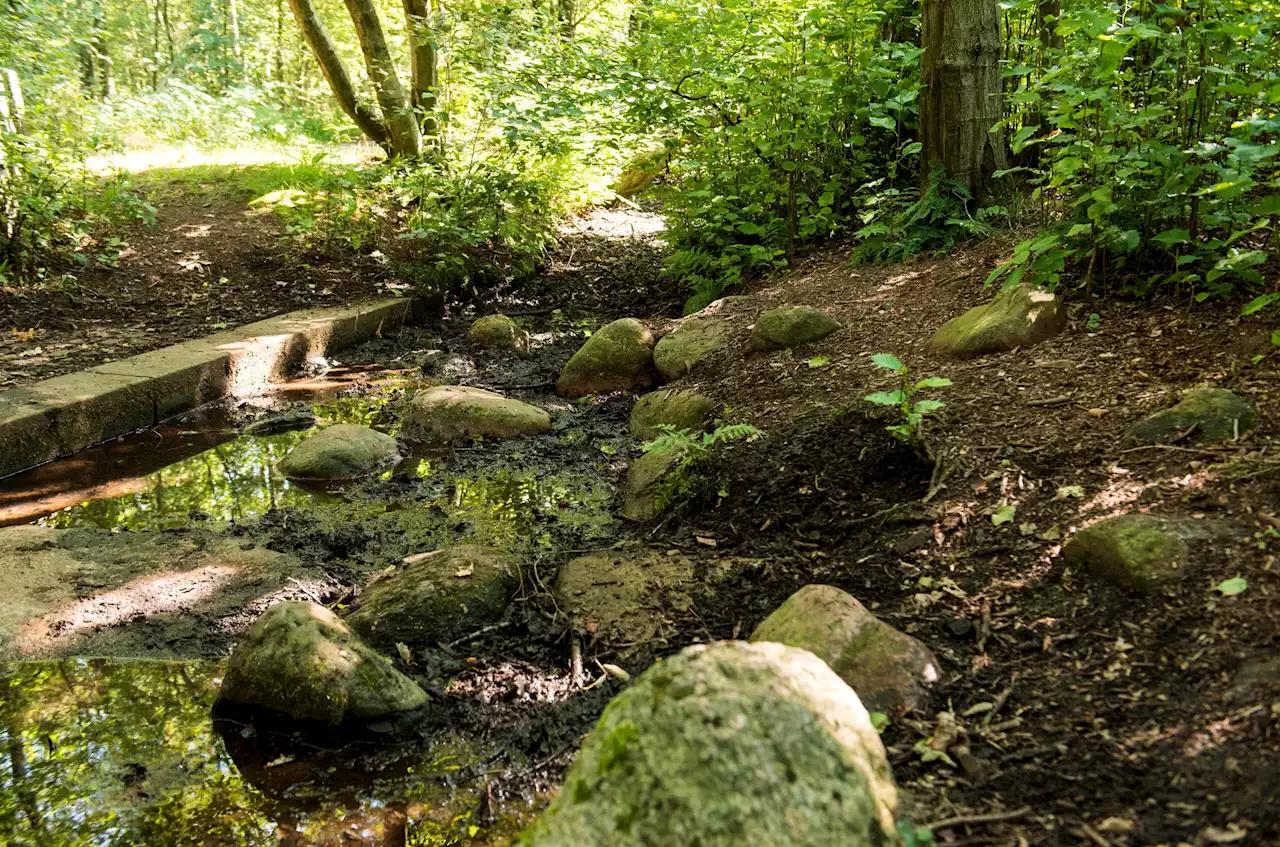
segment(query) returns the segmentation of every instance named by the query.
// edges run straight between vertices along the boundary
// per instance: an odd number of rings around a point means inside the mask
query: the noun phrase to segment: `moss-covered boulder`
[[[352,424],[339,424],[327,428],[308,438],[290,451],[279,463],[280,471],[291,479],[308,480],[350,479],[379,471],[394,463],[399,457],[397,443],[394,438],[364,426]]]
[[[717,406],[714,401],[694,391],[669,389],[654,392],[641,397],[633,407],[629,422],[629,431],[638,439],[649,440],[660,434],[656,426],[666,425],[678,428],[699,431],[704,429]]]
[[[819,340],[841,328],[838,322],[820,310],[807,306],[784,306],[761,313],[756,320],[750,340],[751,349],[759,351],[794,348],[807,343]]]
[[[229,658],[220,693],[220,700],[272,710],[295,717],[337,724],[350,719],[372,719],[421,707],[429,700],[425,692],[393,667],[390,661],[361,642],[345,623],[324,607],[314,603],[287,601],[271,606],[247,631]]]
[[[942,679],[937,660],[924,644],[881,621],[852,596],[837,588],[825,585],[809,585],[796,592],[758,626],[748,640],[752,642],[776,642],[810,651],[828,664],[858,695],[860,700],[870,709],[891,714],[925,705],[932,687]]]
[[[519,562],[508,553],[476,546],[459,546],[410,557],[408,564],[371,585],[357,597],[345,619],[351,627],[371,644],[390,652],[398,641],[411,645],[434,645],[453,641],[500,620],[520,584]]]
[[[679,550],[641,548],[598,552],[577,557],[563,564],[557,573],[554,590],[558,608],[564,612],[574,630],[594,643],[623,650],[639,645],[648,646],[677,635],[673,620],[692,611],[699,597],[713,593],[715,586],[759,562],[722,556],[708,560],[693,557]]]
[[[999,294],[989,303],[974,308],[945,324],[935,333],[927,348],[932,352],[959,358],[972,357],[1037,344],[1055,336],[1065,328],[1068,317],[1064,304],[1052,293],[1020,285]]]
[[[669,474],[679,463],[683,456],[681,451],[652,451],[643,454],[631,464],[622,492],[623,501],[621,513],[625,519],[640,522],[651,520],[661,514],[667,504],[661,503],[662,487]]]
[[[567,363],[556,385],[557,394],[566,397],[580,397],[588,395],[631,390],[653,384],[653,353],[654,341],[652,333],[639,320],[624,318],[606,325],[592,335]]]
[[[898,800],[883,746],[859,697],[814,655],[779,644],[722,643],[692,647],[649,668],[631,687],[614,698],[576,756],[559,795],[517,843],[530,847],[693,845],[700,847],[743,847],[747,845],[787,845],[791,847],[883,847],[898,844],[894,822]]]
[[[1181,522],[1149,515],[1133,514],[1103,520],[1077,532],[1063,548],[1064,561],[1068,564],[1083,567],[1123,587],[1145,592],[1154,591],[1180,578],[1188,567],[1189,551],[1184,536],[1188,534]]]
[[[1204,443],[1211,443],[1231,440],[1255,427],[1259,417],[1253,406],[1229,390],[1218,388],[1202,388],[1188,391],[1176,405],[1147,417],[1129,429],[1124,440],[1129,446],[1161,443],[1175,438]]]
[[[547,412],[535,406],[486,390],[464,386],[435,386],[415,393],[403,417],[403,433],[406,438],[420,442],[444,442],[467,436],[504,437],[537,435],[551,430],[551,419]]]
[[[470,340],[482,348],[492,350],[519,352],[528,351],[530,344],[529,334],[510,317],[500,314],[494,314],[479,318],[472,325],[469,332]]]

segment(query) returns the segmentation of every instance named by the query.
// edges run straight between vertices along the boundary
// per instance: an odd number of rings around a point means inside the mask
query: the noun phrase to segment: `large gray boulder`
[[[483,547],[464,545],[410,557],[409,564],[374,583],[358,596],[345,618],[352,628],[371,644],[389,652],[398,643],[433,646],[460,638],[500,619],[520,585],[519,562],[508,553]]]
[[[567,363],[556,385],[557,394],[566,397],[580,397],[588,395],[631,390],[649,385],[652,381],[654,339],[649,329],[636,319],[624,318],[606,325],[592,335]]]
[[[420,442],[445,442],[468,436],[493,437],[529,436],[548,432],[551,427],[550,415],[540,408],[487,390],[464,386],[435,386],[415,393],[403,417],[403,433],[406,438]]]
[[[659,435],[658,425],[666,425],[689,430],[700,431],[706,428],[709,418],[718,406],[714,401],[694,391],[668,389],[653,392],[640,398],[633,407],[629,422],[629,432],[638,439],[649,440]]]
[[[1066,327],[1068,316],[1062,301],[1052,293],[1020,285],[1001,293],[989,303],[974,308],[940,327],[927,347],[932,352],[959,358],[971,357],[1037,344],[1059,333]]]
[[[808,585],[796,592],[758,626],[749,638],[750,642],[775,642],[810,651],[828,664],[858,695],[861,701],[870,709],[891,714],[923,706],[927,701],[931,688],[942,679],[938,661],[924,644],[881,621],[848,593],[829,585]]]
[[[341,620],[326,608],[314,603],[287,601],[272,606],[246,632],[229,659],[220,694],[222,700],[276,711],[295,717],[337,724],[350,719],[370,719],[419,708],[427,703],[427,693],[393,667],[391,662],[362,643]]]
[[[1184,538],[1195,531],[1184,522],[1142,514],[1132,514],[1107,519],[1094,524],[1075,534],[1064,547],[1062,553],[1066,564],[1081,566],[1123,587],[1145,592],[1152,592],[1182,577],[1189,563],[1189,550]]]
[[[631,687],[614,698],[576,756],[558,797],[518,842],[529,847],[610,847],[787,845],[791,847],[877,847],[898,844],[894,819],[899,801],[882,744],[859,697],[813,654],[779,645],[723,642],[709,646],[694,646],[649,668]]]
[[[1147,417],[1130,428],[1123,441],[1130,446],[1160,443],[1176,437],[1184,437],[1192,442],[1209,443],[1231,440],[1255,427],[1258,421],[1257,411],[1251,405],[1229,390],[1218,388],[1202,388],[1188,391],[1176,405]]]
[[[750,340],[751,349],[759,351],[793,348],[825,337],[840,328],[840,324],[825,313],[813,307],[796,305],[782,307],[761,313],[756,320]]]
[[[479,318],[472,325],[469,331],[469,339],[483,349],[516,352],[526,352],[530,346],[529,334],[513,320],[505,315],[494,314]]]
[[[312,435],[290,451],[280,462],[279,468],[288,478],[305,480],[350,479],[379,471],[394,463],[399,458],[397,442],[394,438],[364,426],[352,424],[337,424]]]

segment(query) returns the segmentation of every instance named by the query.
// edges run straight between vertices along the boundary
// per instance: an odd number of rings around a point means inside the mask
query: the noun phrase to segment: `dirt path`
[[[250,196],[214,182],[174,185],[154,178],[141,185],[154,196],[158,215],[154,227],[137,224],[119,235],[125,246],[100,251],[120,254],[115,268],[96,261],[88,268],[64,267],[67,283],[50,282],[43,290],[6,291],[0,295],[0,388],[21,385],[75,371],[297,309],[386,296],[394,276],[369,256],[354,254],[339,257],[295,256],[281,244],[282,224],[270,211],[249,207]]]

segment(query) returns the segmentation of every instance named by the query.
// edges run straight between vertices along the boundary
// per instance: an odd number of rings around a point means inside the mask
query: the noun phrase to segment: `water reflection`
[[[423,843],[438,845],[503,843],[524,821],[523,809],[482,829],[469,822],[482,797],[467,781],[453,782],[458,771],[479,761],[478,753],[462,744],[345,742],[327,738],[303,746],[294,735],[273,735],[247,723],[222,719],[216,728],[209,714],[220,672],[218,663],[79,659],[0,665],[0,749],[8,760],[0,770],[0,843],[38,847],[70,845],[404,845],[406,827],[436,834]]]

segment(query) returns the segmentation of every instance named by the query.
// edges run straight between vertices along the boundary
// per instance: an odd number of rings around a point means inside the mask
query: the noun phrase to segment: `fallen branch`
[[[1032,810],[1032,806],[1024,806],[1013,811],[972,815],[963,815],[937,821],[925,825],[928,829],[935,830],[966,825],[1000,822],[1017,819],[1030,814]]]

